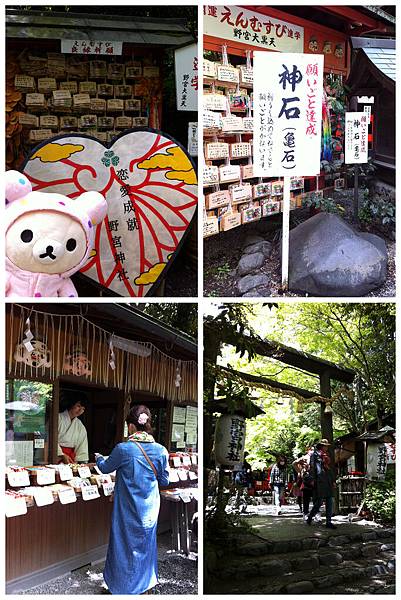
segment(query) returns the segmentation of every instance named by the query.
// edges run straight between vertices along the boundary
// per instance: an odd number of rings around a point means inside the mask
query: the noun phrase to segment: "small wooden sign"
[[[130,97],[132,94],[132,86],[130,85],[115,85],[115,92],[116,96],[121,97]]]
[[[220,223],[220,229],[223,231],[227,231],[231,229],[241,225],[241,213],[237,212],[233,212],[229,213],[226,213],[226,214],[222,216]]]
[[[92,500],[100,497],[99,490],[97,485],[90,485],[86,486],[86,485],[81,487],[82,497],[84,501]]]
[[[246,165],[242,165],[241,167],[242,179],[250,179],[254,177],[253,172],[253,164],[250,164]]]
[[[128,129],[132,127],[132,117],[124,116],[120,116],[115,118],[115,125],[116,129]]]
[[[224,206],[228,205],[230,202],[230,195],[228,190],[221,190],[219,191],[213,192],[209,194],[206,194],[205,199],[205,204],[207,209],[212,210]]]
[[[126,77],[127,79],[131,79],[142,76],[142,68],[141,64],[136,66],[127,66],[126,69]]]
[[[26,106],[37,107],[43,107],[46,105],[45,101],[45,97],[43,93],[27,93],[25,98],[25,102]]]
[[[241,170],[240,165],[224,165],[219,167],[219,177],[220,183],[227,183],[237,181],[241,180],[240,179]]]
[[[219,233],[219,229],[218,218],[215,216],[209,216],[204,219],[203,224],[203,237],[205,238]]]
[[[260,205],[252,205],[252,206],[241,209],[242,219],[242,224],[243,224],[258,220],[261,218],[262,214],[262,210]]]
[[[14,497],[6,493],[5,498],[5,513],[7,518],[9,518],[22,515],[27,514],[27,508],[26,499],[23,497]]]
[[[113,96],[114,92],[114,86],[111,84],[106,84],[102,83],[97,85],[97,92],[99,96],[105,96],[105,97],[109,96]]]
[[[151,78],[160,76],[160,70],[158,66],[144,66],[143,69],[143,76]]]
[[[203,94],[203,105],[204,109],[208,110],[223,111],[227,111],[227,99],[225,95],[219,94],[209,93],[211,94]]]
[[[239,70],[235,67],[228,65],[227,66],[223,65],[217,65],[217,78],[219,81],[231,83],[239,83]]]
[[[203,110],[203,127],[204,131],[211,132],[217,132],[221,130],[222,126],[222,118],[220,113],[215,112],[207,110]]]
[[[45,468],[41,468],[36,470],[36,480],[38,485],[44,485],[51,484],[55,483],[55,470],[53,469]]]
[[[78,473],[80,477],[84,479],[87,478],[91,477],[91,472],[89,467],[87,466],[82,466],[78,468]]]
[[[239,132],[243,130],[243,119],[234,115],[228,115],[230,116],[222,117],[221,121],[222,123],[222,131],[225,132]]]
[[[107,110],[119,112],[122,112],[124,109],[124,100],[120,99],[108,99],[107,102]]]
[[[36,505],[39,507],[54,504],[54,497],[51,490],[46,487],[41,488],[37,487],[39,488],[34,488],[33,495]]]
[[[68,486],[65,489],[61,489],[57,492],[60,503],[64,505],[76,502],[77,500],[76,494],[73,488]]]
[[[242,65],[239,67],[240,75],[240,83],[244,85],[254,86],[253,85],[253,80],[254,82],[253,73],[253,69],[251,68],[246,68],[246,66]]]
[[[239,184],[231,185],[228,187],[231,197],[233,203],[238,203],[250,201],[252,198],[252,186],[248,183],[243,184]]]
[[[251,156],[251,147],[250,143],[246,142],[238,142],[230,144],[230,157],[234,159],[235,158],[242,158]]]
[[[64,82],[60,82],[60,90],[67,90],[70,92],[70,96],[71,98],[71,94],[76,94],[78,91],[78,82],[76,81],[62,81]]]
[[[253,133],[254,128],[254,124],[253,117],[243,117],[242,122],[244,131]]]
[[[125,110],[128,111],[140,111],[141,109],[141,100],[139,99],[126,99],[124,104],[125,106]]]
[[[59,124],[59,121],[57,116],[51,115],[41,115],[40,118],[40,127],[48,128],[53,129],[57,129]]]
[[[224,142],[211,142],[205,144],[205,156],[206,160],[220,159],[229,158],[229,144]]]
[[[72,470],[70,466],[66,464],[59,464],[58,467],[59,476],[61,481],[67,481],[73,478],[73,474]]]
[[[79,83],[79,93],[87,93],[91,96],[95,96],[97,92],[97,85],[95,81],[83,81]]]
[[[19,124],[23,126],[38,127],[39,127],[39,117],[36,117],[38,116],[27,113],[20,112],[18,115]]]
[[[214,165],[205,165],[203,171],[203,181],[204,185],[210,185],[217,184],[219,181],[219,174],[218,167]]]
[[[53,136],[53,133],[51,129],[38,129],[36,130],[31,130],[29,134],[29,139],[34,142],[43,141]]]
[[[31,92],[35,91],[35,78],[27,75],[17,74],[14,79],[14,86],[16,90],[26,92]]]
[[[261,198],[270,195],[271,191],[271,184],[268,182],[262,182],[264,183],[259,183],[252,186],[252,197],[255,199]]]
[[[38,78],[38,91],[44,93],[52,92],[53,90],[57,90],[57,83],[55,78]]]
[[[203,75],[204,77],[215,78],[217,77],[217,63],[204,59],[203,62]]]
[[[16,487],[29,486],[30,484],[29,472],[24,469],[16,471],[10,469],[7,473],[7,478],[8,482],[11,487]]]

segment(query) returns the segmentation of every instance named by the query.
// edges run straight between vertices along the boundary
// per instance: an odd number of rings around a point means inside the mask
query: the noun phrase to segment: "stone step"
[[[313,564],[311,569],[306,570],[304,564],[300,571],[291,571],[290,566],[285,564],[280,567],[277,563],[275,570],[268,573],[261,569],[250,576],[242,571],[241,566],[237,568],[238,575],[231,579],[229,591],[225,581],[220,578],[213,583],[213,589],[208,590],[204,593],[224,594],[222,593],[239,594],[320,594],[326,593],[332,594],[334,589],[339,593],[343,593],[346,586],[357,588],[363,586],[370,588],[374,587],[377,581],[381,582],[379,587],[383,590],[383,586],[391,590],[395,584],[394,565],[394,552],[384,552],[373,560],[369,557],[362,557],[358,560],[347,560],[340,563],[334,561],[335,564]]]
[[[322,548],[327,546],[332,547],[345,547],[351,544],[359,542],[366,542],[394,538],[395,534],[395,529],[389,528],[365,530],[360,532],[347,533],[347,535],[341,534],[341,525],[336,532],[328,530],[323,525],[317,529],[311,530],[305,524],[305,537],[300,539],[277,540],[273,541],[264,540],[260,538],[250,541],[244,541],[238,548],[236,554],[243,556],[262,556],[276,554],[302,551]]]
[[[312,571],[322,566],[330,566],[339,565],[351,560],[366,559],[373,559],[382,554],[384,558],[390,560],[395,551],[394,537],[371,541],[361,541],[348,544],[344,546],[338,545],[328,545],[306,550],[277,553],[273,555],[261,556],[246,559],[242,557],[234,557],[229,565],[220,569],[219,576],[223,579],[234,579],[259,576],[271,577],[282,574]]]

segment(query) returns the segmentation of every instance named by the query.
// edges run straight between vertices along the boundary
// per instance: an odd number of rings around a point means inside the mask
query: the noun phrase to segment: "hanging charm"
[[[29,354],[33,351],[34,347],[31,342],[31,341],[34,337],[30,329],[30,318],[28,317],[25,322],[27,327],[25,331],[24,330],[25,337],[22,342],[26,349]]]
[[[180,361],[176,369],[175,380],[175,387],[179,388],[181,385],[182,378],[180,373],[181,361]]]
[[[110,338],[109,343],[109,353],[110,351],[109,358],[109,364],[112,370],[115,370],[116,367],[115,362],[115,356],[113,346],[112,338]]]

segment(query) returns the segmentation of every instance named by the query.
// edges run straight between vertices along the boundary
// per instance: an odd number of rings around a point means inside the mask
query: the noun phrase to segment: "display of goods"
[[[241,132],[243,129],[243,119],[234,115],[230,115],[222,118],[221,117],[222,129],[223,132]]]
[[[203,181],[204,185],[213,185],[219,183],[219,171],[217,166],[211,165],[205,165],[203,172]]]
[[[222,94],[212,93],[208,93],[203,95],[203,105],[204,109],[208,110],[223,111],[227,111],[227,100],[226,96]]]
[[[97,127],[97,117],[98,116],[89,114],[87,115],[82,115],[79,120],[79,126],[83,128],[90,128]]]
[[[57,83],[55,78],[38,78],[38,91],[42,93],[47,93],[52,92],[52,91],[57,89]]]
[[[114,85],[110,84],[101,83],[97,85],[97,93],[99,96],[106,97],[112,97],[114,94]]]
[[[124,102],[125,110],[128,111],[140,111],[141,109],[141,100],[137,99],[126,99]]]
[[[25,93],[34,92],[36,89],[35,82],[35,78],[27,75],[19,74],[15,76],[14,83],[14,87],[17,91]]]
[[[203,113],[203,128],[204,132],[209,133],[216,133],[220,131],[222,127],[222,118],[221,114],[212,111],[204,110]]]
[[[250,179],[254,177],[253,172],[253,164],[249,164],[245,165],[241,165],[241,173],[242,179]]]
[[[228,189],[233,203],[238,203],[247,202],[252,200],[252,186],[248,182],[244,184],[238,184],[228,185]]]
[[[205,144],[205,156],[206,160],[221,159],[229,158],[229,144],[222,142],[209,142]]]
[[[91,96],[95,96],[97,93],[97,85],[95,81],[83,81],[79,83],[79,93],[81,94],[86,93],[90,95]]]
[[[230,194],[228,190],[222,190],[214,192],[205,195],[205,205],[208,210],[216,209],[223,206],[229,205],[230,201]]]
[[[71,93],[69,94],[74,94],[78,93],[78,82],[76,81],[61,81],[59,85],[60,90],[67,90]]]
[[[21,112],[18,113],[18,118],[19,122],[22,126],[31,127],[39,127],[39,117],[35,115],[30,114]]]
[[[54,129],[58,129],[59,124],[59,120],[57,116],[51,115],[43,115],[41,116],[40,117],[40,127]]]
[[[149,121],[148,117],[133,117],[132,120],[132,126],[135,127],[147,127],[149,123]]]
[[[237,181],[240,179],[241,170],[240,165],[224,165],[219,167],[219,179],[220,183],[227,183]]]
[[[247,132],[253,133],[253,129],[254,125],[253,117],[243,117],[242,121],[243,123],[243,129],[246,133]]]
[[[72,105],[72,98],[70,90],[64,89],[66,90],[55,90],[52,92],[53,106],[63,108],[70,108]]]
[[[239,83],[239,70],[235,67],[228,65],[217,65],[217,78],[219,82],[230,83]]]
[[[238,142],[230,144],[230,157],[234,159],[237,158],[251,157],[251,146],[249,142]]]
[[[245,66],[241,65],[239,68],[240,76],[240,84],[244,85],[248,85],[253,88],[253,70],[252,68],[248,68]]]
[[[217,63],[204,59],[203,62],[203,75],[205,78],[209,77],[215,79],[217,76]]]
[[[203,237],[208,237],[215,234],[219,233],[219,227],[218,218],[215,216],[207,216],[203,221]]]
[[[78,121],[77,117],[71,116],[63,116],[61,117],[60,118],[60,128],[63,129],[76,129],[78,126]]]
[[[115,85],[115,92],[116,96],[121,97],[130,97],[132,94],[132,86],[130,85]]]
[[[107,63],[104,61],[90,61],[89,66],[89,73],[90,77],[96,78],[107,77],[108,69]]]
[[[242,222],[241,219],[241,213],[239,212],[227,212],[226,214],[222,216],[220,223],[220,229],[223,231],[227,231],[236,227],[240,226]]]
[[[122,112],[124,109],[124,100],[120,99],[108,99],[107,102],[107,109],[108,111],[117,112]]]
[[[90,108],[90,98],[89,94],[75,94],[73,97],[73,104],[74,108]]]
[[[252,186],[252,194],[253,198],[260,198],[271,194],[271,184],[268,182],[262,182],[264,183],[259,183]]]
[[[132,117],[122,116],[120,116],[115,118],[115,128],[118,129],[127,129],[132,127]]]
[[[46,104],[45,97],[43,93],[28,93],[25,98],[25,102],[26,106],[32,109],[45,108]]]
[[[126,66],[125,75],[126,79],[133,79],[137,77],[141,77],[142,75],[142,65],[138,64],[139,65],[134,65]]]
[[[90,104],[90,110],[91,110],[95,112],[105,112],[107,107],[106,100],[101,98],[92,98]]]

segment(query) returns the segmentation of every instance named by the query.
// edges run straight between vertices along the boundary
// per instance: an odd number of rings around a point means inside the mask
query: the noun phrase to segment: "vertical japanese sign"
[[[320,55],[267,53],[256,51],[254,55],[254,172],[257,177],[278,176],[308,176],[320,174],[323,73],[324,56]]]
[[[197,111],[198,76],[198,68],[197,45],[193,44],[175,50],[175,71],[176,85],[177,111]]]
[[[375,480],[379,479],[380,480],[385,479],[387,467],[387,451],[385,443],[368,443],[367,452],[367,466],[366,473],[368,479]]]
[[[362,164],[368,162],[368,126],[370,118],[367,112],[345,112],[345,164]]]

